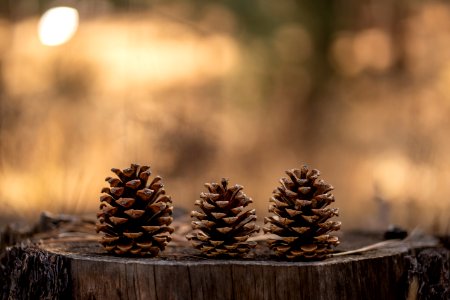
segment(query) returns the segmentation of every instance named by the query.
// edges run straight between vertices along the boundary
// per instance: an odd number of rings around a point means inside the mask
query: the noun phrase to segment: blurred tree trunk
[[[312,159],[317,152],[317,147],[334,135],[333,129],[338,129],[335,123],[339,121],[340,106],[337,99],[329,99],[334,97],[327,88],[332,80],[337,77],[330,60],[330,50],[336,35],[342,31],[357,32],[364,29],[377,28],[383,30],[391,37],[394,55],[394,65],[388,70],[388,74],[403,74],[404,66],[404,19],[408,12],[414,4],[406,1],[391,1],[387,0],[377,1],[367,0],[363,1],[351,0],[338,0],[334,1],[299,1],[306,11],[306,21],[312,35],[315,51],[309,66],[309,71],[312,81],[310,92],[304,102],[296,102],[297,107],[291,110],[295,112],[304,111],[303,118],[299,118],[298,130],[303,133],[302,148],[307,144],[306,155]],[[334,115],[332,119],[328,117]],[[303,143],[306,139],[308,143]]]

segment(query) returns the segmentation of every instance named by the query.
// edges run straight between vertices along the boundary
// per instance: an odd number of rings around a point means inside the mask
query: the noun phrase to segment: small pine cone
[[[269,239],[269,246],[278,255],[288,259],[311,260],[318,260],[326,258],[333,252],[332,247],[339,245],[339,239],[328,232],[340,230],[341,222],[328,220],[332,217],[338,215],[338,208],[326,208],[335,200],[334,196],[331,192],[334,188],[321,179],[318,179],[320,173],[317,169],[308,170],[308,166],[304,166],[300,169],[294,169],[286,171],[288,178],[283,178],[280,180],[281,186],[274,190],[274,194],[270,201],[269,210],[273,215],[264,219],[267,226],[263,228],[264,232],[278,235],[279,239]]]
[[[194,203],[201,208],[201,211],[192,211],[191,216],[194,220],[192,223],[193,233],[187,235],[186,238],[191,241],[192,245],[197,249],[201,250],[206,256],[213,257],[223,256],[236,257],[244,257],[250,250],[256,246],[256,242],[246,242],[250,236],[259,231],[259,227],[255,223],[256,218],[255,209],[244,211],[244,208],[253,201],[242,192],[243,186],[237,185],[228,188],[228,179],[222,179],[221,184],[215,183],[206,183],[205,185],[209,192],[199,194],[201,199]]]
[[[100,210],[97,215],[98,221],[96,225],[97,232],[102,232],[101,243],[108,252],[123,255],[155,256],[162,251],[171,239],[170,235],[174,230],[169,226],[174,218],[171,217],[173,208],[170,196],[165,195],[161,177],[157,175],[148,185],[148,180],[151,174],[150,167],[132,164],[130,168],[122,170],[115,168],[111,169],[118,177],[108,177],[104,179],[111,185],[102,189],[103,194],[100,198]]]

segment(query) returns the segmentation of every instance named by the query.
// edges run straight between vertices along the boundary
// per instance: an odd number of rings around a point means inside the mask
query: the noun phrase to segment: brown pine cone
[[[246,242],[250,236],[259,231],[259,227],[255,225],[256,216],[255,209],[244,211],[244,208],[253,201],[242,192],[243,186],[237,185],[228,188],[228,179],[222,179],[221,183],[206,183],[205,185],[209,192],[199,194],[201,199],[194,203],[201,208],[201,211],[192,211],[191,216],[193,218],[192,225],[194,232],[186,236],[195,248],[201,250],[206,256],[213,257],[225,256],[234,257],[241,257],[247,255],[250,249],[256,247],[256,242]]]
[[[328,233],[340,230],[341,222],[328,220],[332,217],[338,215],[338,208],[326,208],[335,200],[334,196],[331,192],[334,188],[321,179],[318,179],[320,173],[317,169],[308,170],[308,166],[304,166],[300,169],[294,169],[286,171],[287,177],[280,180],[281,186],[274,190],[274,194],[270,201],[269,212],[275,214],[264,219],[267,226],[263,228],[264,232],[274,234],[279,236],[279,238],[269,240],[269,246],[277,255],[289,259],[318,260],[328,258],[333,251],[331,246],[337,246],[339,242],[338,238]]]
[[[165,195],[161,177],[157,175],[148,185],[148,180],[151,174],[150,167],[132,164],[130,168],[122,170],[114,168],[110,170],[118,176],[105,178],[111,186],[101,189],[103,194],[100,198],[100,210],[97,215],[98,221],[96,225],[97,231],[102,233],[101,243],[108,252],[123,255],[155,256],[162,251],[171,239],[170,235],[174,230],[169,226],[174,218],[171,217],[173,208],[170,196]]]

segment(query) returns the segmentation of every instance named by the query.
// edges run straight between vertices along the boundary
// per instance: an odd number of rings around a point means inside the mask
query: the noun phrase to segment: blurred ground
[[[344,228],[383,229],[391,222],[410,229],[418,226],[437,233],[450,231],[450,155],[450,117],[450,4],[443,1],[294,1],[150,1],[21,1],[2,1],[0,10],[0,224],[15,220],[34,221],[42,210],[73,214],[89,213],[97,209],[99,192],[111,167],[125,168],[133,161],[151,165],[155,174],[163,175],[167,191],[173,196],[175,205],[190,209],[205,183],[226,177],[245,186],[245,192],[252,197],[260,219],[266,214],[268,199],[286,169],[300,167],[303,162],[322,171],[323,178],[333,185]],[[70,4],[79,10],[79,29],[67,43],[52,47],[43,45],[37,33],[40,16],[51,6]]]

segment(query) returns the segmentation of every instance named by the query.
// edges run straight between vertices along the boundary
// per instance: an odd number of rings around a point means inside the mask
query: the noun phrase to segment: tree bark
[[[286,262],[271,256],[264,244],[260,245],[255,257],[250,259],[215,260],[203,258],[193,249],[183,246],[171,246],[159,258],[127,258],[108,255],[95,241],[69,242],[62,239],[38,244],[22,244],[7,249],[2,258],[2,299],[191,299],[333,299],[449,299],[450,294],[449,279],[449,267],[450,251],[424,238],[413,241],[399,243],[362,253],[337,256],[320,262]],[[377,242],[373,235],[352,233],[343,236],[344,250],[355,249],[370,241]]]

